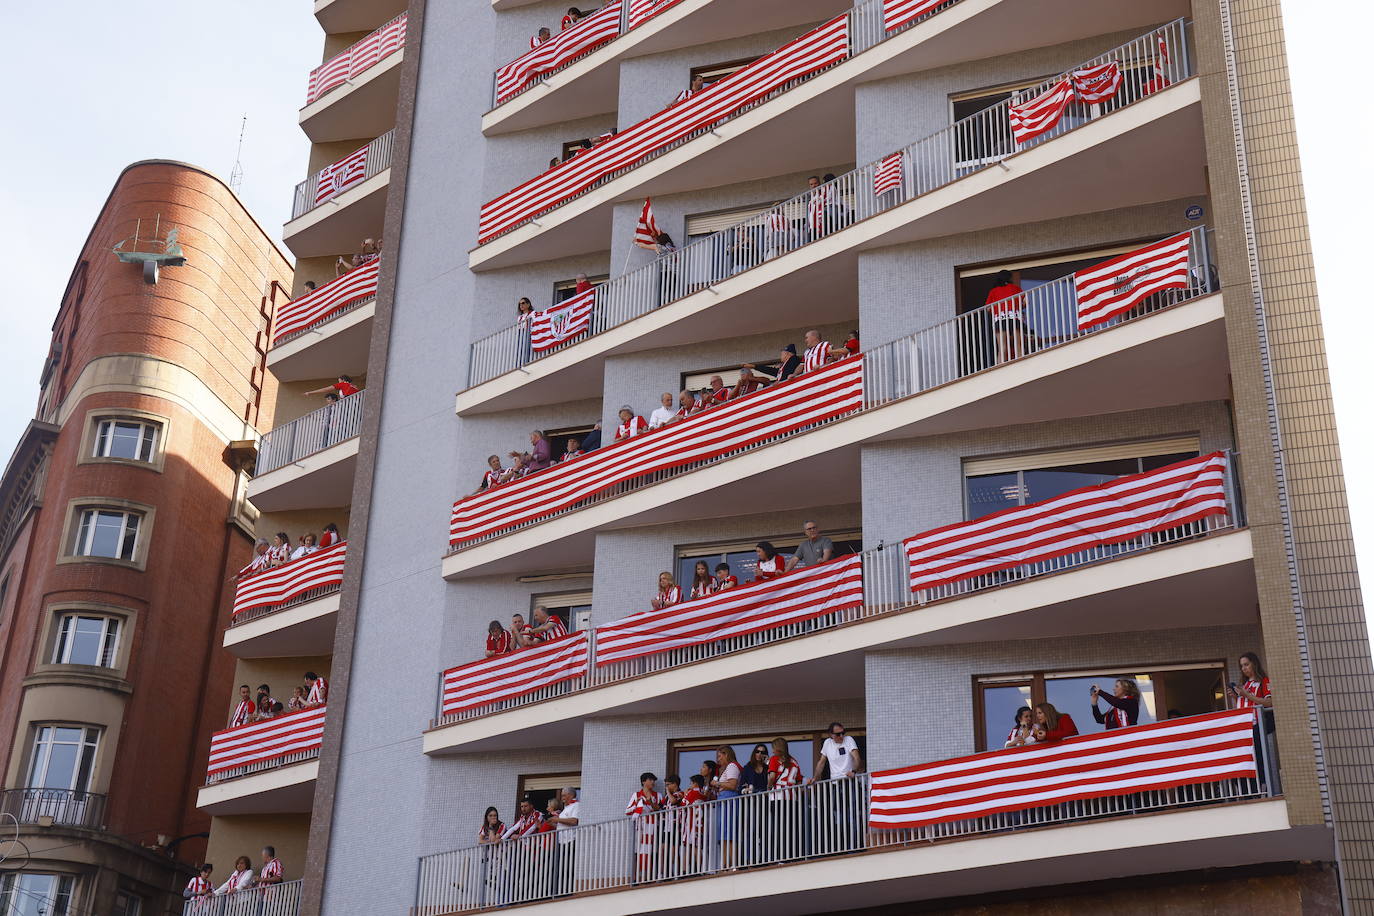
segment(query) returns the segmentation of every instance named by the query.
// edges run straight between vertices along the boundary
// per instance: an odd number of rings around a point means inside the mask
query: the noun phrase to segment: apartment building
[[[1370,660],[1323,359],[1277,3],[951,0],[615,0],[580,17],[556,2],[415,3],[407,9],[404,47],[367,65],[399,70],[386,176],[347,164],[300,192],[324,202],[288,226],[288,245],[321,272],[350,238],[382,238],[376,277],[363,297],[339,279],[304,335],[279,339],[267,362],[295,395],[367,373],[345,437],[332,418],[269,433],[249,492],[265,517],[342,518],[348,557],[328,600],[287,606],[247,623],[282,664],[328,669],[330,703],[302,760],[281,724],[246,734],[262,769],[203,789],[234,796],[235,817],[307,835],[302,912],[465,914],[515,905],[553,913],[1137,910],[1207,901],[1210,911],[1369,912],[1374,892],[1361,787],[1370,779]],[[665,776],[713,775],[719,798],[659,809]],[[556,795],[578,796],[577,826],[520,836]],[[500,655],[512,615],[553,630],[549,640]],[[1047,733],[1029,749],[1016,742],[1022,706]],[[749,764],[758,745],[782,764],[771,783]],[[364,70],[341,84],[337,104],[382,78]],[[699,565],[738,581],[733,589],[701,588]],[[478,828],[499,821],[511,837],[483,844]],[[668,425],[641,432],[665,394]],[[302,221],[357,220],[333,236]]]
[[[244,495],[259,426],[270,427],[276,385],[262,370],[273,306],[291,280],[290,264],[224,183],[198,167],[151,159],[122,170],[85,240],[58,304],[34,413],[0,479],[0,756],[4,761],[4,789],[0,796],[0,912],[22,914],[100,913],[133,916],[180,911],[182,889],[204,857],[209,818],[195,808],[195,778],[204,769],[210,733],[223,724],[219,707],[233,668],[218,646],[225,620],[226,579],[250,561],[255,516]]]

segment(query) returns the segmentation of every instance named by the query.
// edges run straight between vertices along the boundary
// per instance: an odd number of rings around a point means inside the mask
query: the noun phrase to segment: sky
[[[144,158],[185,160],[228,179],[245,115],[242,199],[271,236],[279,240],[295,184],[305,178],[308,146],[296,123],[312,58],[317,61],[323,39],[306,0],[238,0],[234,3],[127,0],[111,4],[18,3],[6,10],[10,35],[28,38],[10,42],[2,63],[11,140],[0,145],[0,214],[8,214],[11,236],[6,253],[9,299],[4,307],[4,358],[0,360],[0,452],[7,456],[36,408],[38,377],[58,303],[91,224],[123,166]],[[1374,136],[1371,120],[1351,113],[1360,95],[1331,88],[1363,86],[1363,54],[1374,20],[1374,7],[1343,4],[1339,29],[1309,5],[1284,0],[1285,26],[1329,364],[1357,549],[1363,569],[1374,570],[1374,433],[1363,399],[1374,393],[1374,360],[1370,353],[1370,289],[1351,266],[1368,257],[1368,216],[1374,209],[1368,167]]]

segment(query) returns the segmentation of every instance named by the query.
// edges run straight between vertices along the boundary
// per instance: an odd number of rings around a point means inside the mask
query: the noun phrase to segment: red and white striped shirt
[[[339,534],[331,530],[327,530],[322,533],[318,542],[319,549],[323,549],[332,546],[340,542]]]
[[[567,635],[568,631],[562,619],[558,615],[550,614],[547,623],[548,628],[540,632],[531,632],[531,638],[536,644],[557,639]]]
[[[784,573],[786,560],[781,554],[777,554],[770,560],[760,560],[757,565],[756,579],[763,580],[778,578]]]
[[[308,706],[321,705],[327,703],[328,684],[327,680],[323,677],[317,677],[312,684],[306,702]]]
[[[545,39],[540,38],[538,34],[530,37],[529,46],[531,50],[536,49],[544,43]]]
[[[807,349],[805,353],[803,371],[811,372],[821,368],[828,363],[831,347],[829,341],[822,340],[814,346]]]
[[[283,868],[279,858],[272,858],[263,865],[259,873],[259,883],[263,883],[271,881],[280,881],[283,876]]]
[[[1259,680],[1248,680],[1242,685],[1246,691],[1262,699],[1272,696],[1269,678],[1267,676]],[[1261,703],[1257,702],[1242,694],[1237,695],[1237,708],[1262,707]]]
[[[210,881],[200,875],[197,875],[191,879],[186,888],[186,892],[192,897],[207,896],[212,893],[213,887]]]
[[[483,489],[492,487],[498,485],[501,481],[501,477],[505,474],[505,469],[499,470],[490,470],[486,471],[483,477]]]
[[[635,415],[631,420],[618,426],[615,436],[615,441],[619,441],[642,433],[648,430],[648,422],[641,416]]]
[[[728,575],[723,579],[717,579],[715,585],[714,590],[717,592],[738,586],[739,582],[737,577],[733,575]]]
[[[256,705],[252,699],[246,699],[240,701],[235,708],[230,724],[231,728],[246,724],[256,709]]]
[[[544,820],[541,814],[536,811],[532,811],[527,815],[523,816],[516,820],[505,832],[502,836],[503,840],[527,836],[538,832]]]
[[[660,607],[668,607],[682,602],[682,592],[681,587],[677,585],[673,585],[668,590],[659,590],[656,600]]]
[[[632,817],[638,817],[663,807],[665,802],[664,794],[657,792],[647,793],[642,789],[631,796],[626,809],[626,815]]]
[[[582,456],[584,454],[582,449],[566,451],[560,459],[560,462],[566,462]]]
[[[717,591],[717,584],[716,579],[712,578],[703,583],[694,583],[690,593],[690,599],[694,600],[710,596]]]
[[[508,654],[514,650],[512,635],[507,631],[503,630],[497,634],[488,634],[486,641],[486,651],[495,656]]]

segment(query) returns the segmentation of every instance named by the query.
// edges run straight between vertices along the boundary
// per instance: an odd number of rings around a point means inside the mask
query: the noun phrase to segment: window
[[[554,461],[558,461],[565,453],[569,440],[576,439],[582,442],[587,434],[591,432],[594,427],[590,425],[557,429],[548,429],[544,430],[545,437],[548,441],[550,446],[550,454]]]
[[[571,633],[579,628],[579,619],[592,611],[592,593],[588,591],[580,591],[551,594],[535,595],[531,597],[531,614],[534,606],[544,606],[548,612],[561,618]],[[527,620],[531,618],[527,614]]]
[[[10,872],[0,876],[0,912],[8,916],[67,916],[71,911],[73,891],[75,880],[72,876]]]
[[[697,76],[701,76],[706,87],[737,72],[760,58],[754,57],[691,68],[688,84],[689,88]]]
[[[52,660],[52,664],[69,664],[105,667],[115,667],[116,656],[120,626],[120,620],[112,617],[65,614],[60,619]]]
[[[716,565],[723,562],[730,566],[731,572],[743,585],[755,578],[757,561],[754,545],[762,540],[768,540],[783,555],[790,555],[801,541],[801,535],[761,537],[752,540],[721,544],[685,546],[677,549],[676,581],[686,589],[692,582],[695,563],[704,559],[713,573]],[[862,552],[861,532],[850,530],[835,532],[826,531],[822,525],[822,535],[830,537],[835,546],[835,557]]]
[[[27,787],[66,790],[85,793],[89,789],[101,729],[94,727],[56,725],[40,725],[36,729]]]
[[[1111,693],[1116,679],[1127,678],[1135,681],[1141,696],[1138,724],[1226,709],[1224,690],[1225,662],[1216,661],[1189,664],[1106,667],[1075,671],[1043,672],[982,676],[975,678],[976,746],[979,751],[1001,748],[1011,730],[1018,708],[1049,701],[1059,712],[1071,715],[1081,734],[1103,730],[1093,717],[1090,689],[1095,684],[1104,692]],[[1110,707],[1104,702],[1097,707],[1104,712]]]
[[[773,201],[764,203],[698,214],[688,215],[685,220],[685,235],[689,241],[719,232],[763,215],[775,207],[780,202]]]
[[[516,800],[511,809],[513,814],[518,808],[519,802],[528,796],[537,812],[544,813],[550,799],[558,796],[563,788],[572,788],[580,793],[581,789],[581,772],[529,775],[522,775],[518,778]],[[503,814],[503,819],[508,825],[519,815],[507,816]]]
[[[575,278],[557,282],[554,284],[552,304],[556,305],[571,298],[576,294],[575,290],[577,282]],[[599,285],[609,280],[609,275],[588,276],[588,282],[593,286]]]
[[[143,901],[141,897],[125,892],[117,893],[113,916],[141,916],[143,911],[142,906]]]
[[[700,370],[682,373],[680,390],[702,391],[710,387],[710,379],[715,376],[720,376],[724,385],[731,389],[739,380],[739,365],[716,369]],[[780,365],[779,359],[774,357],[749,360],[756,369],[775,371]]]
[[[104,557],[134,561],[139,528],[142,518],[141,513],[114,509],[89,508],[80,510],[79,522],[71,547],[70,554],[78,556]]]
[[[797,761],[804,778],[812,778],[827,732],[823,728],[815,732],[786,732],[740,737],[678,739],[670,742],[666,772],[658,774],[661,778],[668,772],[676,772],[682,777],[684,787],[691,775],[700,772],[702,763],[707,760],[715,761],[715,748],[727,744],[733,749],[741,767],[748,765],[752,750],[758,743],[767,746],[771,757],[773,739],[780,736],[787,740],[789,752]],[[846,736],[854,738],[862,760],[867,765],[866,733],[864,729],[847,729]]]
[[[98,421],[93,456],[99,458],[112,458],[146,462],[152,462],[156,453],[157,440],[161,429],[157,423],[125,419],[106,418]]]

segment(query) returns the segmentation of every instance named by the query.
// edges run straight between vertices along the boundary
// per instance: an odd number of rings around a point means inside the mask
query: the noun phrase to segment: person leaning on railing
[[[1052,703],[1046,702],[1035,705],[1034,709],[1037,741],[1045,743],[1058,741],[1079,734],[1076,724],[1068,713],[1060,713]]]
[[[486,808],[477,837],[478,845],[496,844],[500,842],[507,828],[500,818],[498,809],[494,806]]]
[[[213,864],[205,863],[200,868],[197,874],[188,883],[182,894],[183,898],[189,901],[193,901],[203,905],[206,899],[214,895],[214,887],[211,881],[211,876],[213,872]]]
[[[756,569],[755,581],[764,581],[781,577],[786,571],[786,558],[779,554],[772,544],[767,541],[760,541],[755,546],[757,564]]]
[[[682,602],[682,588],[675,583],[672,573],[665,570],[659,574],[658,581],[658,590],[656,595],[651,601],[651,605],[654,610],[662,610]]]
[[[268,845],[261,850],[262,860],[262,866],[260,870],[257,883],[261,885],[270,885],[283,883],[283,867],[281,861],[277,858],[274,846]]]
[[[510,654],[515,649],[512,634],[508,631],[496,620],[492,620],[488,627],[488,634],[486,638],[485,655],[488,658]]]
[[[1016,712],[1013,726],[1004,744],[1004,748],[1008,748],[1035,744],[1037,741],[1032,720],[1033,715],[1030,707],[1022,706]]]
[[[251,864],[251,859],[247,856],[239,856],[235,861],[235,869],[222,885],[214,891],[215,896],[220,896],[247,889],[254,884],[254,875]]]
[[[555,640],[567,635],[568,631],[565,623],[559,615],[549,613],[545,607],[537,606],[534,610],[534,616],[533,625],[520,637],[522,646],[531,647]]]

